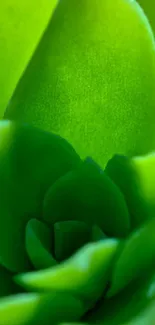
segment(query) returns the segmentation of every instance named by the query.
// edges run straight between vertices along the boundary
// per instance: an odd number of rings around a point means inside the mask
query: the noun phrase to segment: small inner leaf
[[[53,266],[57,264],[56,260],[53,258],[52,253],[52,244],[51,246],[52,240],[52,234],[50,230],[45,224],[41,222],[36,219],[31,219],[28,223],[26,227],[26,249],[29,257],[34,267],[37,269],[47,268]]]
[[[92,228],[91,236],[93,241],[96,241],[106,239],[108,238],[98,226],[94,225]]]
[[[55,254],[56,260],[61,261],[70,257],[77,250],[88,242],[91,238],[91,231],[90,227],[83,222],[75,221],[66,221],[62,222],[59,222],[55,223],[54,228],[55,242],[54,240],[55,246]]]

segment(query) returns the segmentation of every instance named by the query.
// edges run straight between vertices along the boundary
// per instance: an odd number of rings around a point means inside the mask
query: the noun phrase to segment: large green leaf
[[[154,90],[155,78],[155,45],[152,31],[147,19],[136,1],[126,0],[102,0],[98,1],[92,0],[61,0],[57,8],[49,26],[15,92],[4,117],[29,122],[48,130],[54,131],[68,139],[82,156],[90,155],[94,157],[96,161],[104,165],[108,158],[116,152],[129,155],[143,153],[152,149],[155,144],[155,133],[154,129],[155,117],[154,109],[155,105],[155,94]]]
[[[16,86],[38,43],[49,21],[58,0],[36,0],[38,1],[25,0],[19,1],[21,0],[2,0],[0,3],[0,69],[0,88],[1,92],[0,101],[0,117],[2,117],[7,104]]]

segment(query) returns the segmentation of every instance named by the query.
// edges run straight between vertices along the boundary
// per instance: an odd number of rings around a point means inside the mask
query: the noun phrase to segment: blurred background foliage
[[[0,117],[2,117],[5,109],[10,98],[13,92],[33,53],[40,40],[47,25],[51,17],[51,14],[55,5],[57,1],[55,0],[50,1],[48,0],[39,0],[35,1],[27,0],[7,0],[5,1],[0,1],[0,94],[1,92],[0,101]]]

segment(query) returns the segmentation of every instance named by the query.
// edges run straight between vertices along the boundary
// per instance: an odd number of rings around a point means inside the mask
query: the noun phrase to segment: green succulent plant
[[[0,4],[0,63],[1,70],[0,77],[1,94],[0,149],[0,325],[73,325],[80,324],[121,325],[153,325],[155,320],[155,176],[155,100],[154,87],[155,77],[154,4],[149,0],[139,0],[139,4],[134,0],[73,0],[29,1],[7,0]]]

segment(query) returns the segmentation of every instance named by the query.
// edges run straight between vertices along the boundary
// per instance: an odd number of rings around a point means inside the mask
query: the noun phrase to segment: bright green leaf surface
[[[118,188],[105,173],[100,173],[98,167],[86,161],[78,166],[78,168],[66,174],[51,186],[51,187],[47,192],[44,199],[43,210],[43,219],[50,224],[57,221],[74,220],[84,221],[91,226],[95,223],[108,235],[112,237],[124,237],[128,235],[130,228],[130,219],[127,207],[123,196]]]
[[[0,117],[2,117],[7,104],[10,98],[19,79],[24,71],[49,21],[58,0],[21,0],[1,0],[0,3],[0,89],[1,93],[0,100]]]
[[[64,290],[73,293],[82,298],[86,299],[92,303],[103,293],[109,279],[109,272],[111,272],[115,258],[117,252],[119,247],[119,241],[112,239],[106,239],[108,240],[101,241],[97,243],[89,244],[80,249],[77,253],[63,263],[57,266],[50,269],[33,272],[18,275],[14,278],[17,282],[28,289],[40,291],[50,291],[55,289]]]
[[[81,302],[70,294],[59,291],[59,292],[55,291],[50,294],[22,294],[15,296],[11,296],[0,300],[0,325],[35,325],[42,324],[47,325],[51,324],[54,325],[59,322],[66,321],[76,321],[82,316],[84,312],[84,308]]]
[[[5,117],[29,122],[48,130],[54,131],[69,140],[82,157],[89,155],[103,166],[115,152],[126,154],[139,154],[147,152],[155,147],[155,133],[154,129],[155,119],[154,109],[155,105],[155,94],[154,90],[155,78],[155,45],[152,31],[146,17],[135,0],[102,0],[98,1],[92,0],[61,0],[48,28],[34,56],[16,90],[6,113]]]
[[[0,211],[1,215],[0,220],[0,241],[1,239],[0,252],[1,262],[12,271],[25,271],[29,266],[25,246],[25,234],[27,221],[33,218],[41,218],[42,204],[46,190],[60,177],[77,166],[81,160],[72,147],[62,138],[53,134],[25,125],[19,125],[13,122],[4,121],[0,123],[0,136],[1,140],[0,145]]]
[[[151,153],[151,154],[129,158],[123,156],[115,155],[107,164],[105,171],[108,176],[115,182],[120,189],[124,195],[129,210],[131,221],[131,228],[137,227],[147,220],[148,220],[155,216],[155,153]]]
[[[155,269],[155,217],[150,222],[144,225],[139,229],[133,233],[131,235],[126,241],[125,245],[117,260],[113,270],[112,278],[111,287],[108,293],[108,296],[112,296],[129,284],[133,280],[141,277],[142,279],[148,273],[150,269]]]

